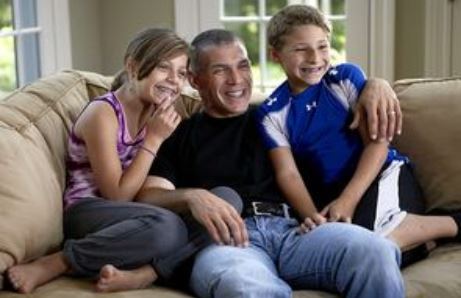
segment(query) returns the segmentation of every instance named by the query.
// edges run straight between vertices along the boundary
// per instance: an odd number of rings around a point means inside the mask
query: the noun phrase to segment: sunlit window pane
[[[278,11],[282,8],[286,6],[288,4],[287,0],[266,0],[266,15],[271,16],[272,16]]]
[[[267,68],[267,80],[265,83],[265,87],[266,85],[268,89],[272,89],[281,84],[286,78],[286,76],[283,71],[279,64],[276,63],[268,59]],[[266,91],[268,90],[263,90]]]
[[[0,0],[0,89],[3,94],[25,84],[33,81],[40,77],[41,73],[40,54],[40,28],[37,21],[37,0]]]
[[[231,1],[224,1],[225,5],[224,6],[224,15],[227,16],[254,16],[258,15],[258,0],[233,0]]]
[[[10,36],[1,36],[0,41],[0,98],[4,96],[8,92],[12,91],[16,86],[16,68],[14,50],[14,37]],[[7,0],[0,0],[0,33],[5,33],[13,31],[12,16],[12,10],[11,1]]]
[[[223,23],[226,29],[233,31],[241,37],[246,44],[253,67],[254,86],[267,94],[275,87],[285,80],[285,76],[281,68],[268,57],[267,40],[260,44],[262,36],[259,28],[264,28],[268,18],[287,5],[300,4],[312,5],[320,9],[329,17],[333,27],[333,32],[331,37],[332,55],[332,63],[336,64],[345,61],[346,54],[345,47],[346,40],[345,35],[345,0],[222,0],[224,11]],[[249,16],[258,16],[257,22],[254,18],[247,20],[244,18]],[[258,5],[265,5],[264,9],[258,10]],[[239,19],[226,18],[227,16],[240,17]],[[261,12],[265,12],[263,16]]]
[[[335,64],[342,62],[345,62],[346,58],[346,44],[345,25],[345,21],[332,21],[333,28],[333,32],[331,40],[331,48],[332,63]]]
[[[9,0],[0,0],[0,32],[5,32],[6,30],[10,30],[13,28],[12,19],[12,14],[11,1]]]
[[[0,52],[2,53],[0,56],[0,98],[7,93],[15,89],[16,87],[16,70],[14,50],[14,37],[4,37],[0,39]]]
[[[330,6],[331,10],[330,13],[334,15],[345,15],[345,1],[343,0],[330,0]]]

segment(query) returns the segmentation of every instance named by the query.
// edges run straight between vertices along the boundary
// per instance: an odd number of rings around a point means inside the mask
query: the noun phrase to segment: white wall
[[[77,69],[94,71],[109,75],[115,73],[121,66],[123,53],[128,42],[134,33],[147,26],[158,26],[174,28],[174,0],[69,0],[71,24],[71,34],[73,67]],[[425,19],[424,1],[417,0],[396,1],[395,52],[395,79],[424,76],[425,53],[424,49],[425,37],[424,33]]]
[[[73,68],[83,70],[94,71],[108,75],[112,75],[122,67],[123,54],[128,43],[135,33],[149,26],[157,26],[174,28],[174,1],[170,0],[88,0],[69,0]]]
[[[101,32],[100,19],[101,13],[99,0],[69,0],[70,22],[72,57],[72,63],[74,69],[86,70],[100,72],[102,71],[102,55]]]

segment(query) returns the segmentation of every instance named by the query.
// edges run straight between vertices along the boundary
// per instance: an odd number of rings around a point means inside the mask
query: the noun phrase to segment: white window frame
[[[346,44],[347,60],[359,64],[365,71],[369,77],[380,77],[392,82],[394,78],[394,45],[395,35],[394,31],[395,25],[395,0],[350,0],[346,2]],[[223,28],[219,18],[220,14],[219,1],[213,0],[175,0],[175,27],[176,31],[190,41],[196,35],[202,31],[213,28]]]
[[[72,58],[70,30],[69,0],[39,0],[37,7],[38,20],[39,24],[42,29],[42,35],[40,36],[42,76],[45,76],[56,72],[63,69],[68,69],[72,68]]]
[[[40,77],[53,73],[61,69],[72,67],[71,52],[68,0],[38,0],[36,3],[36,10],[37,23],[35,27],[18,28],[11,31],[3,32],[1,37],[19,37],[34,34],[38,34],[38,48],[40,55],[38,59]],[[15,55],[17,62],[16,66],[17,84],[19,86],[26,84],[32,78],[27,78],[26,74],[29,70],[30,65],[25,62],[26,49],[18,46],[15,50]],[[13,10],[17,15],[12,19],[20,19],[21,12],[18,0],[13,0],[12,4],[14,8]]]

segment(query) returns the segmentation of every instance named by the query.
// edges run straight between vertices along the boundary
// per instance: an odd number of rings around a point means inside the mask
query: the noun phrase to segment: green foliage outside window
[[[260,25],[256,22],[225,22],[225,28],[237,33],[239,37],[243,39],[247,47],[249,57],[252,62],[253,73],[255,83],[260,82],[261,71],[259,63],[259,53],[260,43],[259,37]],[[333,33],[331,37],[332,55],[332,62],[337,63],[345,60],[345,45],[346,41],[345,30],[345,20],[332,21],[333,29]],[[225,16],[257,16],[259,13],[258,0],[228,0],[224,2],[224,8]],[[277,64],[270,61],[270,57],[267,57],[267,80],[266,84],[274,87],[280,83],[284,78],[283,72]],[[288,0],[266,0],[266,15],[270,16],[275,14],[279,10],[288,4]],[[344,14],[345,8],[345,0],[330,0],[331,7],[331,13],[336,14]],[[320,8],[322,3],[320,2]]]
[[[14,43],[13,37],[0,37],[0,53],[2,53],[0,56],[0,98],[5,94],[11,91],[16,87],[15,68]],[[9,0],[0,0],[0,32],[11,31],[12,29],[12,21],[11,4]]]

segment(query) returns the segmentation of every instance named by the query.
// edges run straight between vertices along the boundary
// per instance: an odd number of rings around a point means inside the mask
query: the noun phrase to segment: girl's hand
[[[158,105],[155,111],[147,123],[147,135],[150,135],[155,138],[162,142],[169,137],[179,124],[181,120],[180,115],[176,111],[173,104],[173,100],[171,97],[162,101],[162,104]]]
[[[351,223],[354,212],[356,206],[350,202],[344,199],[338,198],[333,201],[324,208],[320,213],[327,218],[329,222],[342,222]]]
[[[310,216],[306,217],[299,227],[299,232],[302,233],[306,233],[314,229],[318,226],[327,222],[327,219],[322,214],[318,213],[315,213]]]

